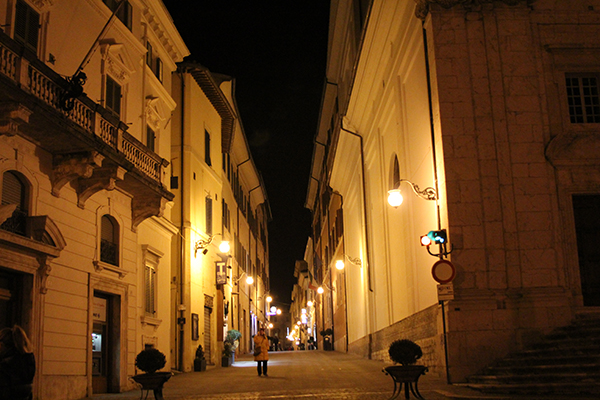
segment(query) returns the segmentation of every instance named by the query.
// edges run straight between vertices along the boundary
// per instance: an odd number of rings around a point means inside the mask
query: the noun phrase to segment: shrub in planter
[[[394,363],[405,365],[411,365],[416,364],[417,360],[421,358],[423,354],[420,346],[414,342],[408,339],[401,339],[393,342],[390,346],[388,351],[391,359]]]
[[[173,374],[170,372],[156,372],[165,366],[166,362],[166,358],[164,354],[155,348],[150,348],[141,351],[136,357],[135,362],[135,366],[145,373],[132,376],[133,380],[141,385],[143,390],[153,390],[156,399],[162,399],[162,390],[164,383],[168,381]]]
[[[142,351],[136,356],[135,362],[135,366],[146,373],[151,374],[161,369],[165,366],[166,362],[166,358],[164,354],[157,349],[153,348],[149,348]]]
[[[201,345],[199,345],[196,351],[194,362],[194,371],[205,371],[206,369],[206,361],[203,349]]]

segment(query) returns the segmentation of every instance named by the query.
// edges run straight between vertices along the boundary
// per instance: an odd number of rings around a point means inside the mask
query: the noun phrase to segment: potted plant
[[[396,365],[385,367],[383,371],[387,375],[391,376],[394,382],[394,389],[393,398],[399,396],[403,385],[405,386],[405,397],[409,399],[409,391],[418,398],[423,399],[418,390],[418,381],[419,377],[427,372],[428,368],[422,365],[415,365],[417,361],[421,358],[423,354],[420,346],[414,342],[408,339],[401,339],[393,342],[390,346],[388,350],[390,358]]]
[[[165,366],[166,362],[166,356],[156,348],[148,348],[143,350],[136,356],[135,363],[136,368],[137,368],[145,373],[132,376],[132,379],[140,385],[142,390],[153,390],[154,392],[155,399],[159,400],[163,400],[162,390],[164,383],[169,380],[172,375],[172,372],[156,372]]]
[[[325,351],[333,350],[332,341],[331,343],[331,338],[333,334],[333,330],[331,328],[327,328],[327,329],[321,331],[320,333],[323,337],[324,346],[323,344],[323,346]]]
[[[227,341],[224,341],[223,343],[222,360],[222,364],[221,362],[222,367],[228,367],[232,365],[233,361],[233,344]]]
[[[203,349],[201,345],[199,345],[197,349],[195,354],[194,365],[194,371],[205,371],[206,369],[206,361]]]

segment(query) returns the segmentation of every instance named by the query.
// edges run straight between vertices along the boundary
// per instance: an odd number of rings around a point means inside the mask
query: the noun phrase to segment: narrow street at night
[[[238,356],[232,367],[224,368],[209,366],[206,371],[176,374],[165,384],[163,394],[165,400],[197,400],[218,399],[223,400],[246,399],[327,399],[335,400],[344,399],[362,400],[373,399],[389,399],[393,391],[392,379],[381,371],[388,364],[343,353],[317,350],[311,351],[271,352],[268,364],[268,377],[258,377],[255,363],[251,355]],[[459,385],[448,385],[445,381],[426,374],[419,380],[419,391],[425,400],[443,400],[447,399],[462,400],[490,399],[497,400],[519,399],[526,400],[563,400],[570,399],[589,400],[593,398],[556,396],[550,397],[486,395]],[[125,393],[97,395],[84,400],[131,400],[140,399],[141,390],[133,390]],[[151,391],[147,399],[154,399]],[[397,398],[404,399],[404,392]],[[411,393],[410,399],[417,398]],[[142,398],[146,398],[145,390]]]

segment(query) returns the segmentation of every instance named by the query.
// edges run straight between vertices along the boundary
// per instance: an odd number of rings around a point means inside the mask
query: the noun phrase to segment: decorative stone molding
[[[45,255],[39,255],[38,259],[40,266],[38,269],[39,289],[41,294],[46,294],[48,289],[47,286],[47,281],[51,271],[52,271],[52,267],[50,264],[49,256]]]
[[[52,194],[57,197],[60,197],[60,191],[64,185],[78,178],[91,178],[95,168],[101,167],[104,156],[95,151],[82,153],[59,155],[55,156],[53,162],[52,187]]]
[[[66,241],[63,236],[58,227],[50,217],[46,215],[38,216],[28,217],[28,229],[33,239],[55,247],[61,251],[66,247]]]
[[[31,4],[41,12],[45,11],[54,5],[54,0],[29,0]]]
[[[596,166],[600,164],[600,132],[596,131],[590,131],[586,132],[571,132],[563,133],[553,138],[548,145],[546,149],[546,157],[551,164],[556,167],[577,166]]]
[[[142,315],[140,318],[143,327],[144,326],[151,326],[155,329],[153,330],[156,331],[162,322],[162,320],[146,315]]]
[[[108,74],[122,86],[126,84],[129,80],[134,71],[133,65],[128,54],[123,44],[104,43],[100,46],[102,55],[102,68],[104,74]]]
[[[85,203],[89,197],[102,190],[114,190],[116,186],[116,182],[124,179],[125,173],[128,171],[119,166],[113,166],[109,167],[103,167],[95,169],[92,176],[89,178],[84,179],[80,178],[78,182],[78,186],[77,190],[78,196],[78,206],[81,208],[85,208]]]
[[[146,100],[145,114],[147,123],[156,133],[160,127],[160,122],[164,121],[164,118],[160,114],[157,107],[157,103],[159,99],[158,97],[147,97]]]
[[[118,274],[119,278],[119,279],[123,279],[128,273],[129,272],[117,266],[112,265],[98,260],[94,260],[92,261],[95,271],[98,272],[109,271]]]
[[[442,8],[449,9],[455,6],[460,5],[467,9],[487,3],[493,3],[495,0],[415,0],[416,4],[415,14],[417,18],[421,19],[425,19],[428,14],[430,10],[430,6],[433,4],[441,6]],[[505,4],[510,5],[515,5],[521,2],[525,2],[530,3],[536,0],[502,0]]]
[[[6,102],[8,103],[0,103],[0,135],[13,136],[18,134],[20,125],[29,123],[29,116],[31,115],[32,111],[18,103]]]
[[[132,201],[132,230],[137,232],[137,226],[146,219],[153,216],[162,217],[164,212],[165,207],[168,202],[168,200],[158,194],[154,194],[146,196],[135,196]]]

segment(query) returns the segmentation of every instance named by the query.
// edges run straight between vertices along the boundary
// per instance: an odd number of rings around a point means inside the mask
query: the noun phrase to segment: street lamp
[[[437,200],[437,193],[435,189],[431,187],[428,187],[422,190],[421,191],[417,185],[405,179],[400,179],[398,182],[398,187],[388,191],[388,202],[391,206],[395,208],[401,205],[403,201],[403,197],[401,193],[400,186],[401,182],[406,182],[410,184],[415,194],[421,198],[427,200]]]
[[[222,241],[220,245],[219,246],[219,251],[222,253],[229,253],[230,249],[230,246],[228,241]]]

